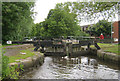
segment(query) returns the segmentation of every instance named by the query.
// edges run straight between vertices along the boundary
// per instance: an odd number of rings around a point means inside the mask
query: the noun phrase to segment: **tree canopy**
[[[93,32],[94,30],[94,36],[96,33],[96,36],[99,36],[102,32],[105,35],[110,35],[111,29],[110,23],[108,23],[108,20],[112,20],[111,21],[115,18],[115,14],[119,14],[118,10],[119,6],[118,2],[97,2],[91,1],[89,2],[67,2],[63,4],[64,3],[58,3],[56,6],[56,8],[61,8],[61,9],[71,13],[73,13],[77,15],[76,17],[79,21],[79,23],[84,22],[91,22],[89,23],[93,22],[96,23],[94,22],[99,21],[97,24],[95,24],[92,30]],[[103,19],[104,20],[100,21],[99,20]]]
[[[38,31],[40,27],[40,30],[38,34],[37,33],[37,37],[38,35],[46,37],[53,37],[68,36],[73,36],[80,35],[80,26],[78,24],[78,20],[76,18],[77,15],[73,13],[71,13],[61,9],[62,8],[54,8],[56,9],[51,9],[48,14],[47,19],[46,17],[45,21],[42,22],[37,25],[36,23],[36,26],[37,30],[35,31]],[[41,32],[43,33],[40,33]]]
[[[47,18],[42,22],[36,25],[37,26],[32,28],[35,29],[36,29],[36,35],[39,36],[39,35],[41,36],[45,36],[49,37],[51,36],[55,37],[64,36],[70,36],[70,35],[74,36],[78,35],[77,36],[85,35],[84,36],[87,34],[82,34],[84,33],[80,30],[80,26],[77,24],[80,24],[80,22],[85,21],[96,21],[96,19],[100,20],[101,17],[106,20],[111,19],[115,17],[115,14],[119,13],[118,12],[118,3],[116,2],[68,2],[64,3],[58,3],[55,8],[56,9],[51,9],[48,14]],[[95,28],[96,30],[98,29],[96,28]],[[97,34],[99,34],[98,32]]]
[[[102,18],[106,20],[111,19],[113,19],[115,16],[115,14],[118,14],[118,3],[116,2],[65,2],[67,3],[62,4],[64,3],[58,3],[56,6],[56,8],[61,8],[69,12],[75,13],[76,14],[78,19],[80,22],[83,21],[93,21],[97,19],[100,19],[100,17],[104,17]]]
[[[96,36],[100,36],[102,32],[104,36],[110,36],[111,34],[111,23],[106,20],[100,20],[99,22],[94,25],[93,26],[91,30],[91,31],[95,31],[92,33]]]
[[[32,19],[33,15],[32,17],[33,12],[34,2],[3,2],[2,5],[2,38],[3,42],[7,41],[8,40],[19,40],[23,38],[24,37],[29,35],[31,31],[33,23],[33,17]]]
[[[101,16],[102,17],[106,20],[114,18],[114,16],[117,12],[118,14],[118,3],[116,2],[67,2],[63,4],[64,3],[58,3],[55,8],[50,10],[47,17],[44,21],[37,24],[34,24],[33,21],[33,11],[34,3],[32,2],[4,2],[6,3],[2,3],[2,39],[3,41],[12,40],[18,40],[22,39],[22,38],[30,35],[33,36],[39,36],[50,37],[69,36],[78,36],[85,35],[83,36],[87,35],[82,33],[84,32],[81,32],[80,27],[78,24],[83,21],[93,21],[97,19],[99,20]],[[96,29],[97,31],[97,27],[92,27]]]
[[[49,33],[45,35],[56,36],[62,36],[75,35],[76,29],[78,27],[77,23],[77,19],[74,18],[76,18],[76,14],[67,12],[63,10],[59,9],[54,9],[50,10],[50,11],[44,25],[46,33]]]

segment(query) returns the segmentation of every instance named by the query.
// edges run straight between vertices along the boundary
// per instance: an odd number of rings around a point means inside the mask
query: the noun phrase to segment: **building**
[[[114,40],[114,42],[118,43],[118,38],[119,40],[118,36],[119,38],[119,30],[118,32],[119,27],[119,23],[120,21],[115,21],[114,23],[113,21],[112,28],[113,26],[112,30],[111,34],[112,33],[112,37]],[[92,37],[92,32],[94,31],[89,30],[92,28],[93,24],[89,25],[87,25],[81,26],[81,30],[91,35]],[[111,36],[109,37],[108,38],[111,38]],[[104,37],[106,38],[108,37]]]
[[[119,35],[119,31],[118,33],[119,26],[119,22],[117,21],[116,20],[113,24],[112,37],[116,43],[117,42],[118,42],[119,37],[118,39]]]
[[[89,24],[91,25],[87,25],[81,26],[81,30],[84,32],[88,33],[88,34],[92,35],[91,27],[92,29],[93,24]]]
[[[91,25],[87,25],[81,26],[81,30],[85,32],[89,30],[90,30],[93,25],[92,23]]]

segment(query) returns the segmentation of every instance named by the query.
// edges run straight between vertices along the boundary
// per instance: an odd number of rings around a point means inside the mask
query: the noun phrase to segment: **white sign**
[[[113,31],[112,33],[114,33]]]
[[[118,38],[114,38],[114,41],[118,41]]]
[[[12,44],[12,41],[7,41],[7,44]]]

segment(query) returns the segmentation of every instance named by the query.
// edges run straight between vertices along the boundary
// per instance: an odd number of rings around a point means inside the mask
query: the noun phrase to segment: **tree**
[[[33,8],[34,4],[33,2],[3,2],[2,5],[2,15],[3,13],[2,18],[2,38],[3,42],[6,42],[8,40],[19,40],[26,36],[29,36],[32,28],[33,22],[33,17],[32,19],[33,15],[32,17],[33,12]]]
[[[32,28],[31,34],[32,38],[34,36],[40,37],[38,36],[44,36],[44,33],[43,22],[39,22],[41,23],[34,24],[34,26]]]
[[[78,33],[80,29],[77,22],[76,15],[77,14],[67,12],[67,11],[60,9],[62,8],[57,8],[55,9],[51,9],[47,17],[47,18],[43,23],[44,31],[44,35],[48,37],[53,37],[68,36],[73,35],[73,36],[77,35],[75,34]]]
[[[97,2],[92,1],[88,2],[69,2],[63,3],[65,4],[60,3],[56,5],[56,8],[62,8],[62,9],[67,11],[70,12],[74,13],[76,14],[78,19],[80,22],[83,21],[92,21],[90,22],[97,20],[99,20],[100,17],[104,17],[102,18],[106,20],[111,19],[113,19],[115,16],[115,14],[118,14],[118,3],[116,2]]]
[[[104,36],[110,36],[111,34],[111,23],[106,20],[100,20],[99,22],[94,25],[93,26],[91,30],[91,31],[95,31],[94,32],[93,34],[97,36],[101,36],[100,35],[102,32]]]

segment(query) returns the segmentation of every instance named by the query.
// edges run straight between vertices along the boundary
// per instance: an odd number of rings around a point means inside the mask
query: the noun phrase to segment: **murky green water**
[[[40,67],[30,71],[30,72],[25,73],[21,78],[30,79],[118,79],[118,66],[116,64],[112,63],[110,64],[103,61],[98,60],[93,58],[93,57],[80,56],[78,57],[73,58],[63,57],[45,57],[45,60],[42,66],[40,66]]]

